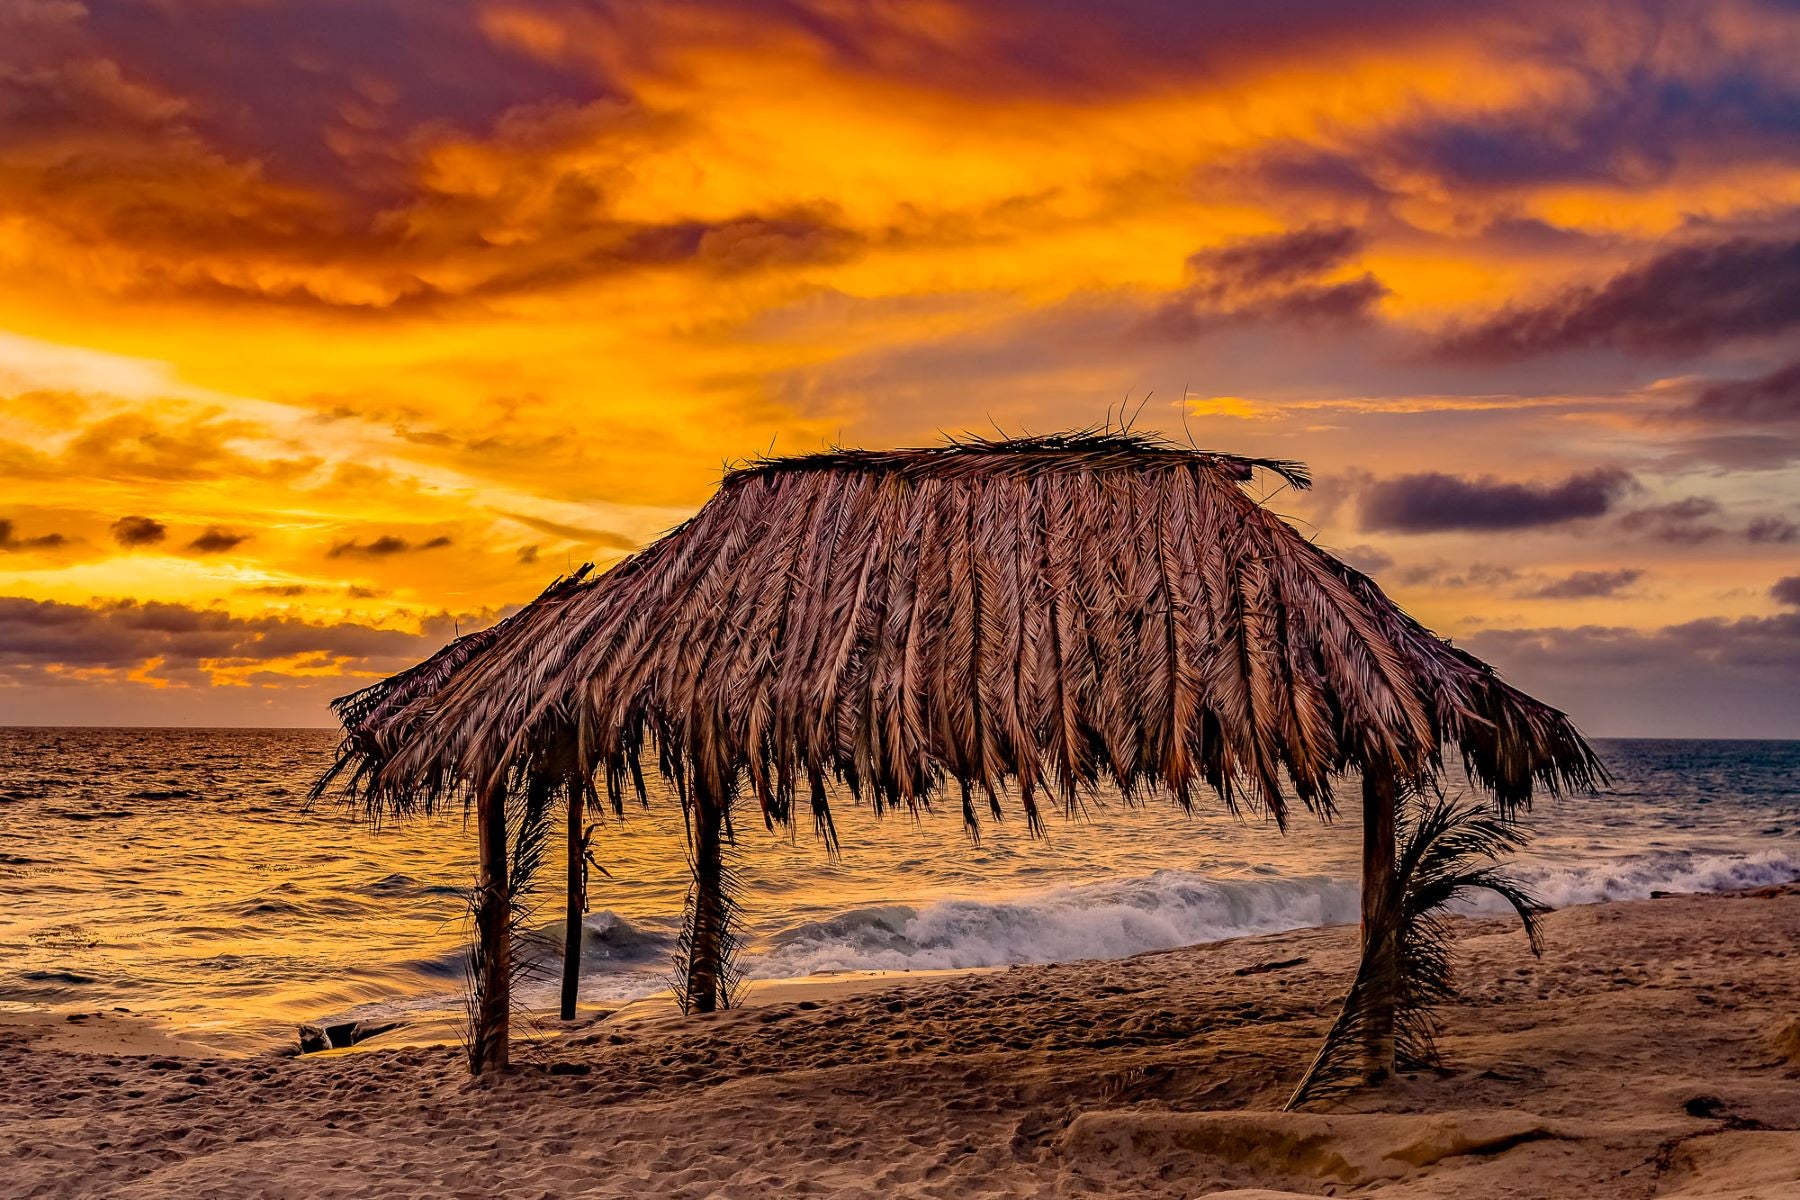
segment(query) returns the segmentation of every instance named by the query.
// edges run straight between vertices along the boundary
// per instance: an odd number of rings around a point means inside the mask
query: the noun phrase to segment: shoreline
[[[174,1055],[146,1044],[78,1049],[41,1014],[0,1013],[0,1131],[7,1135],[0,1196],[99,1194],[142,1197],[395,1195],[943,1196],[1276,1194],[1435,1197],[1769,1200],[1800,1194],[1800,884],[1575,907],[1549,915],[1545,957],[1532,960],[1516,927],[1492,917],[1455,920],[1460,999],[1443,1011],[1446,1072],[1409,1075],[1323,1115],[1276,1112],[1331,1017],[1355,961],[1355,929],[1341,925],[1246,937],[1128,958],[894,979],[824,977],[821,995],[776,987],[727,1012],[685,1018],[668,1011],[604,1018],[519,1050],[513,1071],[472,1081],[455,1047],[364,1048],[299,1058]]]
[[[435,1010],[350,1046],[298,1054],[280,1044],[259,1051],[208,1041],[203,1030],[187,1029],[156,1013],[74,1006],[51,1008],[0,1008],[0,1049],[10,1044],[74,1054],[236,1059],[301,1058],[309,1061],[397,1050],[461,1046],[463,1017]],[[735,1010],[789,1004],[821,1004],[888,987],[981,975],[1011,969],[1003,966],[914,970],[833,970],[802,977],[746,980],[736,1000]],[[565,1023],[548,1010],[515,1013],[529,1028],[514,1033],[521,1042],[541,1043],[578,1037],[601,1025],[652,1025],[685,1019],[669,991],[626,1001],[580,1003],[575,1019]]]
[[[119,1024],[142,1021],[149,1036],[199,1045],[192,1053],[214,1052],[249,1057],[293,1052],[299,1028],[372,1023],[394,1028],[362,1044],[317,1053],[359,1052],[383,1047],[461,1045],[466,1018],[459,994],[398,991],[390,995],[365,994],[352,1003],[314,1007],[283,1015],[209,1009],[189,1017],[187,1010],[113,1007],[105,996],[63,1004],[0,1001],[0,1032],[10,1012],[46,1017],[86,1017]],[[1558,890],[1594,891],[1625,890],[1630,899],[1731,893],[1800,879],[1800,866],[1789,849],[1700,852],[1678,871],[1656,864],[1647,881],[1668,883],[1667,889],[1630,875],[1638,859],[1654,863],[1655,854],[1575,864],[1546,879],[1532,878],[1544,866],[1524,858],[1514,871],[1533,889],[1563,909],[1609,902],[1559,897]],[[1263,934],[1244,931],[1091,958],[1061,957],[1017,964],[896,967],[847,965],[821,968],[809,974],[746,977],[740,1004],[773,1003],[786,994],[806,998],[815,990],[831,996],[881,986],[887,981],[944,978],[1022,966],[1095,962],[1170,952]],[[926,917],[937,906],[1007,909],[1065,902],[1070,896],[1153,884],[1164,876],[1183,877],[1177,869],[1066,885],[1040,883],[972,901],[956,896],[909,902],[887,901],[850,910],[843,917],[887,909],[903,909]],[[1277,877],[1226,875],[1194,877],[1195,887],[1245,891],[1284,885],[1300,888],[1298,895],[1273,896],[1273,903],[1310,903],[1326,908],[1324,924],[1301,924],[1264,930],[1275,935],[1354,922],[1354,881],[1323,875]],[[602,995],[580,1002],[581,1017],[568,1026],[558,1020],[552,1007],[529,1008],[515,997],[515,1017],[539,1037],[555,1037],[622,1010],[626,1021],[675,1012],[665,975],[658,991],[647,994]],[[1348,893],[1347,917],[1333,910],[1333,891]],[[80,1048],[79,1030],[61,1030],[60,1043]],[[534,998],[542,1005],[552,992],[540,987]],[[1466,916],[1498,911],[1490,907],[1465,912]]]

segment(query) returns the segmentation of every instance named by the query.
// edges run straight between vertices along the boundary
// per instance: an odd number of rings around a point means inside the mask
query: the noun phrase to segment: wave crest
[[[1024,963],[1120,957],[1231,937],[1354,920],[1358,911],[1356,885],[1315,875],[1251,880],[1214,879],[1182,871],[1164,870],[1145,876],[994,900],[946,899],[915,907],[895,904],[868,907],[793,926],[769,938],[744,960],[751,977],[780,978],[831,970],[892,970],[988,967]]]

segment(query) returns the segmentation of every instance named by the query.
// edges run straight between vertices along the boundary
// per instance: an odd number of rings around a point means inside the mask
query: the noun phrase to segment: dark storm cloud
[[[1791,701],[1800,691],[1800,610],[1767,617],[1709,618],[1651,630],[1598,626],[1484,630],[1458,640],[1463,646],[1498,667],[1509,680],[1569,712],[1586,727],[1600,734],[1672,736],[1800,737],[1800,710]]]
[[[647,267],[683,267],[725,275],[842,259],[857,251],[862,239],[820,210],[749,211],[715,219],[622,220],[610,211],[611,145],[620,135],[653,141],[680,127],[680,116],[652,114],[597,76],[594,64],[553,64],[492,34],[486,7],[464,0],[422,6],[398,0],[322,0],[321,5],[178,3],[101,6],[31,30],[0,54],[0,208],[79,246],[100,248],[117,260],[112,271],[93,273],[100,285],[131,296],[368,313],[433,310],[456,302],[561,286]],[[480,146],[481,185],[443,189],[430,165],[434,148],[460,139]],[[455,264],[455,286],[425,281]]]
[[[1800,576],[1787,576],[1777,581],[1770,589],[1771,596],[1784,605],[1800,608]]]
[[[834,4],[817,0],[673,0],[653,6],[625,0],[583,3],[538,3],[537,11],[594,14],[582,28],[609,34],[650,58],[689,35],[732,46],[751,41],[806,42],[808,52],[842,71],[970,96],[1035,96],[1057,101],[1135,93],[1174,81],[1220,81],[1243,76],[1277,60],[1357,48],[1393,48],[1447,29],[1481,29],[1492,17],[1508,23],[1552,6],[1539,0],[1475,0],[1449,7],[1422,0],[1374,0],[1350,7],[1332,0],[1292,0],[1279,6],[1185,3],[1180,0],[1116,0],[1100,6],[1080,0],[956,0],[941,7],[944,20],[918,20],[915,5]]]
[[[1767,515],[1752,519],[1745,530],[1746,539],[1753,544],[1789,544],[1800,541],[1800,524],[1781,516]]]
[[[1468,478],[1429,471],[1377,481],[1362,493],[1359,510],[1362,528],[1403,533],[1423,533],[1456,530],[1504,530],[1549,525],[1605,515],[1634,485],[1631,475],[1619,468],[1601,468],[1576,474],[1556,483],[1511,482],[1490,477]]]
[[[904,232],[851,229],[828,210],[777,208],[709,220],[625,221],[612,211],[610,194],[638,139],[659,146],[705,114],[655,109],[626,80],[682,76],[696,51],[794,53],[896,87],[938,90],[974,101],[1031,95],[1067,105],[1169,87],[1215,88],[1281,65],[1441,38],[1499,35],[1523,57],[1557,64],[1608,11],[1529,0],[1476,0],[1453,6],[1417,0],[1300,0],[1274,8],[1132,0],[1098,6],[1073,0],[952,0],[943,19],[922,20],[908,7],[792,0],[677,0],[659,5],[603,1],[321,0],[314,4],[161,0],[156,4],[39,5],[18,71],[0,72],[0,202],[82,246],[106,245],[125,257],[105,285],[136,296],[372,314],[415,313],[662,266],[729,274],[843,260]],[[1432,175],[1473,191],[1503,180],[1553,179],[1596,164],[1643,164],[1670,145],[1779,149],[1793,128],[1794,99],[1747,62],[1676,80],[1659,68],[1589,71],[1592,95],[1476,119],[1391,126],[1366,145],[1272,147],[1261,170],[1288,192],[1382,195],[1373,177]],[[1158,323],[1174,338],[1238,314],[1313,325],[1363,320],[1387,289],[1367,274],[1222,306],[1204,292],[1174,301]],[[434,148],[457,142],[480,146],[481,185],[446,184],[432,166]],[[1670,22],[1669,42],[1704,39],[1707,21]],[[1642,3],[1620,9],[1641,23]]]
[[[1742,63],[1702,78],[1680,79],[1650,68],[1595,81],[1587,94],[1552,103],[1446,118],[1428,116],[1388,129],[1369,150],[1371,156],[1417,174],[1426,174],[1454,188],[1479,191],[1548,184],[1589,182],[1640,187],[1668,177],[1678,165],[1700,159],[1800,161],[1800,93],[1791,78],[1761,78]]]
[[[1553,580],[1533,589],[1519,593],[1522,598],[1554,599],[1575,599],[1608,597],[1616,595],[1642,579],[1646,573],[1640,569],[1620,569],[1616,570],[1577,570],[1562,578]]]
[[[0,596],[0,674],[44,668],[129,670],[160,659],[158,671],[190,670],[210,662],[236,663],[279,660],[302,654],[316,654],[335,662],[365,662],[387,666],[412,660],[429,648],[427,637],[352,623],[316,625],[284,617],[240,618],[221,611],[166,603],[127,601],[91,606]]]
[[[1211,164],[1195,178],[1195,188],[1205,194],[1223,184],[1228,193],[1244,181],[1273,196],[1384,203],[1393,196],[1388,187],[1374,179],[1370,164],[1349,151],[1292,141],[1279,141],[1250,152],[1244,160],[1223,170]]]
[[[1785,613],[1770,617],[1709,618],[1649,631],[1603,626],[1482,631],[1464,640],[1478,654],[1519,662],[1523,660],[1555,661],[1565,667],[1671,667],[1705,661],[1745,672],[1788,673],[1800,681],[1800,613]]]
[[[1759,377],[1717,382],[1705,388],[1686,412],[1691,415],[1710,420],[1747,424],[1800,422],[1800,362],[1794,362]]]
[[[1606,347],[1660,356],[1698,352],[1735,339],[1774,335],[1800,325],[1800,239],[1740,239],[1677,246],[1622,271],[1604,284],[1573,288],[1539,305],[1509,308],[1481,322],[1449,332],[1438,345],[1438,353],[1447,358],[1503,361],[1554,352]]]
[[[1615,524],[1624,534],[1673,545],[1695,545],[1724,536],[1728,531],[1721,521],[1723,508],[1717,501],[1707,497],[1687,497],[1680,500],[1638,508],[1620,515]]]
[[[110,527],[111,536],[123,547],[137,547],[157,544],[166,539],[167,530],[163,523],[152,518],[139,515],[129,515],[114,521]]]
[[[206,141],[234,158],[255,159],[273,154],[278,174],[334,187],[391,189],[403,177],[379,170],[381,159],[397,156],[406,133],[428,123],[482,130],[516,107],[553,100],[584,103],[619,94],[591,65],[557,64],[489,37],[478,0],[321,0],[252,4],[173,0],[159,4],[91,4],[85,23],[85,43],[97,57],[128,64],[132,77],[170,95],[208,98],[184,118]]]
[[[236,590],[245,594],[267,596],[281,598],[294,598],[306,595],[324,593],[330,589],[312,585],[300,584],[266,584],[248,586]]]
[[[334,544],[327,553],[327,558],[352,558],[380,559],[441,548],[451,545],[452,541],[448,536],[440,535],[418,544],[397,535],[382,535],[367,543],[354,539]]]
[[[547,261],[502,269],[465,292],[472,297],[494,297],[568,285],[646,268],[685,266],[722,275],[733,275],[774,267],[840,262],[851,257],[864,241],[858,233],[837,224],[822,211],[795,211],[766,215],[748,213],[715,222],[688,221],[636,224],[594,222],[568,239],[566,253]],[[420,291],[415,298],[421,302],[444,294]]]
[[[1288,140],[1257,148],[1226,170],[1272,198],[1299,196],[1369,204],[1406,220],[1394,202],[1407,197],[1502,196],[1554,187],[1647,188],[1704,170],[1763,164],[1778,169],[1800,162],[1800,85],[1780,55],[1782,18],[1771,20],[1771,39],[1762,53],[1726,33],[1726,21],[1741,21],[1755,9],[1642,4],[1567,6],[1555,15],[1516,10],[1515,17],[1537,25],[1537,44],[1519,47],[1520,58],[1551,70],[1557,81],[1507,102],[1474,106],[1411,106],[1371,128],[1346,131],[1314,141]],[[1492,224],[1483,238],[1494,245],[1534,244],[1539,251],[1580,244],[1587,236],[1515,216]],[[1220,171],[1210,165],[1201,188]]]
[[[1500,564],[1476,562],[1465,568],[1456,568],[1447,562],[1440,560],[1435,562],[1410,565],[1394,572],[1393,579],[1396,583],[1412,586],[1428,586],[1446,588],[1492,588],[1519,580],[1521,572],[1516,568]]]
[[[228,529],[218,526],[208,526],[201,534],[188,543],[188,549],[199,554],[212,554],[226,552],[251,539],[253,535]]]
[[[21,538],[16,533],[14,523],[11,519],[0,519],[0,552],[14,552],[58,548],[67,544],[68,539],[60,533],[54,532]]]
[[[1232,323],[1269,322],[1308,325],[1346,325],[1369,319],[1387,288],[1369,272],[1347,280],[1325,281],[1323,276],[1347,264],[1362,248],[1365,241],[1358,230],[1345,226],[1320,226],[1245,240],[1195,253],[1186,261],[1192,283],[1167,297],[1142,321],[1142,330],[1159,339],[1186,340]]]
[[[1288,283],[1319,275],[1343,264],[1362,248],[1364,243],[1359,231],[1347,225],[1313,227],[1279,234],[1248,239],[1193,254],[1188,265],[1196,274],[1236,290]]]

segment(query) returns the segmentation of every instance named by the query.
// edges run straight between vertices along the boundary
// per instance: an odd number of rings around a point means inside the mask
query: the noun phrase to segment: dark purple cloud
[[[1737,423],[1782,423],[1800,421],[1800,360],[1758,377],[1717,382],[1704,389],[1687,411],[1691,415],[1707,419]]]
[[[1555,658],[1570,667],[1666,667],[1703,659],[1751,672],[1800,672],[1800,613],[1785,613],[1770,617],[1708,618],[1648,631],[1604,626],[1482,631],[1464,640],[1468,646],[1507,647],[1500,655],[1517,661],[1522,657]]]
[[[1787,576],[1777,581],[1770,589],[1771,596],[1784,605],[1800,608],[1800,576]]]
[[[1571,713],[1590,732],[1612,735],[1744,737],[1800,737],[1800,708],[1792,700],[1800,691],[1800,610],[1768,617],[1710,618],[1652,630],[1602,626],[1483,630],[1458,640],[1461,645],[1497,666],[1510,681]]]
[[[690,267],[726,277],[768,268],[841,262],[862,247],[864,236],[838,223],[827,209],[785,211],[770,214],[744,213],[716,221],[679,220],[663,223],[625,223],[597,219],[592,211],[580,218],[581,227],[560,236],[551,230],[540,231],[540,242],[562,244],[566,250],[548,261],[502,267],[486,279],[458,294],[476,297],[494,297],[568,285],[650,267]],[[412,307],[433,302],[448,295],[421,285],[407,301]],[[490,248],[475,245],[468,248],[487,252]]]
[[[440,535],[423,542],[416,543],[396,535],[382,535],[367,543],[353,539],[333,545],[327,553],[328,558],[354,558],[379,559],[442,548],[451,545],[452,541],[448,536]]]
[[[14,523],[11,519],[0,519],[0,552],[14,552],[45,549],[53,549],[66,545],[68,540],[63,534],[55,532],[21,538],[16,533]]]
[[[1500,564],[1476,562],[1464,568],[1457,568],[1442,560],[1431,563],[1416,564],[1396,571],[1393,577],[1396,582],[1407,585],[1455,588],[1492,588],[1515,581],[1522,573],[1516,568]]]
[[[561,64],[528,54],[488,35],[478,0],[439,0],[423,5],[404,0],[317,0],[243,4],[174,0],[158,4],[89,4],[81,43],[99,58],[124,64],[130,78],[174,96],[196,98],[181,120],[210,144],[234,158],[269,161],[274,176],[339,189],[390,194],[405,176],[396,169],[407,135],[427,124],[481,132],[518,106],[561,102],[579,104],[622,95],[590,62]]]
[[[115,540],[123,547],[137,547],[157,544],[166,539],[167,530],[163,523],[152,518],[139,515],[129,515],[116,520],[110,527],[110,531]]]
[[[1523,598],[1562,599],[1602,598],[1616,595],[1641,580],[1645,574],[1644,570],[1627,568],[1614,570],[1579,570],[1530,590],[1519,593]]]
[[[169,2],[65,7],[59,20],[29,22],[0,73],[0,208],[69,240],[131,257],[114,288],[134,296],[368,313],[433,311],[456,303],[556,287],[648,267],[685,267],[722,276],[846,258],[863,243],[822,209],[790,208],[700,220],[675,211],[665,220],[627,220],[612,212],[619,164],[605,161],[611,141],[678,136],[680,115],[650,112],[602,76],[597,52],[556,62],[496,32],[494,9],[471,0],[420,5],[401,0],[322,0],[316,5]],[[519,11],[580,26],[573,34],[625,51],[646,14],[623,11],[611,22],[557,3],[522,4]],[[439,187],[430,164],[433,149],[453,140],[482,144],[495,180],[492,188]],[[319,281],[322,267],[359,275],[368,286],[347,291]],[[448,261],[458,265],[456,287],[427,282]]]
[[[1588,95],[1556,104],[1526,105],[1447,119],[1428,117],[1385,131],[1369,149],[1371,155],[1417,175],[1427,175],[1459,190],[1494,190],[1558,183],[1602,183],[1641,187],[1669,177],[1677,166],[1699,160],[1794,162],[1800,158],[1800,93],[1791,77],[1759,77],[1744,70],[1723,69],[1705,78],[1677,79],[1654,70],[1633,71],[1595,86]]]
[[[1331,0],[1292,0],[1279,6],[1186,3],[1179,0],[1115,0],[1102,6],[1079,0],[958,0],[946,6],[943,21],[920,21],[909,5],[839,4],[814,0],[674,0],[651,6],[634,0],[584,1],[562,9],[606,14],[599,26],[644,56],[659,50],[645,17],[656,12],[666,29],[708,31],[719,44],[804,42],[809,53],[848,73],[972,97],[1029,96],[1059,101],[1137,93],[1178,81],[1216,84],[1255,72],[1274,62],[1373,48],[1390,51],[1451,29],[1465,31],[1498,25],[1535,24],[1555,8],[1542,0],[1472,0],[1449,11],[1426,0],[1374,0],[1350,7]]]
[[[208,526],[203,532],[188,543],[188,549],[199,554],[213,554],[226,552],[251,539],[254,535],[247,533],[234,531],[220,526]]]
[[[1359,508],[1362,528],[1402,533],[1425,533],[1458,530],[1502,530],[1544,526],[1605,515],[1634,485],[1631,475],[1620,468],[1597,468],[1554,483],[1511,482],[1492,477],[1466,478],[1433,471],[1379,480],[1362,491]]]
[[[1713,540],[1729,532],[1721,522],[1722,507],[1715,499],[1695,496],[1661,504],[1646,506],[1621,514],[1616,523],[1618,529],[1626,534],[1668,544],[1692,545]]]
[[[351,623],[316,625],[285,617],[238,618],[220,610],[157,602],[122,601],[92,606],[0,596],[0,674],[45,667],[128,670],[158,659],[163,673],[197,669],[204,663],[240,663],[282,659],[301,654],[317,654],[334,661],[376,664],[386,671],[430,651],[432,640],[421,635]]]
[[[1385,206],[1406,194],[1503,194],[1550,185],[1644,188],[1701,165],[1792,164],[1800,160],[1800,88],[1791,72],[1766,59],[1761,65],[1742,55],[1697,52],[1686,57],[1686,71],[1637,59],[1628,69],[1599,64],[1581,44],[1590,35],[1570,26],[1551,34],[1546,23],[1546,43],[1563,36],[1568,46],[1544,56],[1561,66],[1579,60],[1582,75],[1553,97],[1535,91],[1517,102],[1474,109],[1411,107],[1396,119],[1319,144],[1292,141],[1256,148],[1237,173],[1250,175],[1271,195],[1318,195]],[[1585,238],[1524,218],[1508,218],[1513,229],[1493,228],[1489,234],[1571,243]],[[1693,23],[1676,36],[1708,37],[1701,23]],[[1626,20],[1643,19],[1642,6],[1635,6]],[[1605,22],[1605,6],[1587,6]]]
[[[1755,544],[1788,544],[1800,541],[1800,524],[1781,516],[1767,515],[1752,519],[1744,531],[1747,540]]]
[[[1289,283],[1311,278],[1342,265],[1363,248],[1364,240],[1358,229],[1345,225],[1323,225],[1267,236],[1252,238],[1194,253],[1187,262],[1191,271],[1203,279],[1219,281],[1224,286],[1242,290]]]
[[[1602,285],[1573,288],[1541,304],[1507,309],[1481,322],[1451,331],[1438,344],[1443,357],[1480,360],[1511,360],[1554,352],[1606,347],[1650,355],[1674,356],[1698,352],[1735,339],[1771,336],[1800,325],[1800,238],[1740,239],[1677,246],[1622,271]]]
[[[1192,283],[1165,298],[1142,322],[1142,330],[1157,339],[1185,341],[1231,324],[1269,322],[1311,326],[1344,325],[1366,321],[1388,289],[1368,271],[1347,280],[1326,281],[1321,277],[1349,263],[1365,244],[1361,232],[1349,226],[1319,226],[1249,239],[1195,253],[1186,262]]]

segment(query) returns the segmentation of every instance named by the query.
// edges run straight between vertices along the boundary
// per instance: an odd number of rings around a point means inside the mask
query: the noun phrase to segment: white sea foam
[[[760,978],[792,977],[827,970],[964,968],[1116,957],[1239,936],[1355,921],[1359,893],[1355,882],[1316,876],[1217,880],[1179,871],[1159,871],[1148,876],[1044,891],[997,900],[943,899],[915,907],[897,904],[856,909],[780,932],[744,960],[750,976]],[[1800,854],[1786,850],[1747,854],[1665,851],[1568,864],[1523,863],[1512,871],[1551,907],[1649,897],[1654,892],[1717,892],[1800,880]],[[1504,903],[1483,895],[1467,907],[1476,912],[1500,911]]]
[[[1171,870],[1085,886],[1056,888],[1002,899],[942,899],[919,906],[891,905],[851,910],[824,921],[808,922],[779,933],[744,961],[751,977],[786,977],[842,969],[943,969],[1117,957],[1230,937],[1355,920],[1358,894],[1352,883],[1314,876],[1219,880]]]
[[[1553,907],[1647,898],[1656,890],[1674,893],[1721,892],[1800,880],[1800,851],[1783,850],[1749,853],[1718,853],[1673,851],[1648,851],[1616,858],[1565,863],[1525,862],[1511,869],[1513,874],[1527,884],[1540,899]]]

